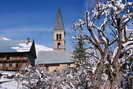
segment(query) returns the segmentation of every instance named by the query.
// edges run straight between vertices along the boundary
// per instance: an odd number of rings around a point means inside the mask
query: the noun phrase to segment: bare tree
[[[128,39],[128,38],[126,35],[126,27],[129,22],[133,19],[133,13],[130,8],[133,7],[133,2],[129,2],[126,0],[108,0],[108,1],[103,3],[98,0],[97,1],[96,6],[93,10],[85,12],[85,16],[84,18],[77,21],[74,25],[75,29],[80,30],[85,30],[86,34],[84,34],[84,36],[87,43],[88,41],[88,47],[91,47],[96,49],[97,52],[98,50],[99,55],[97,55],[97,59],[99,60],[97,63],[95,71],[93,76],[94,76],[93,80],[91,81],[96,81],[92,83],[94,85],[93,89],[120,89],[122,88],[121,83],[123,80],[123,66],[128,59],[132,57],[133,57],[133,53],[131,51],[133,47],[133,41]],[[129,53],[128,54],[128,55],[125,54]]]

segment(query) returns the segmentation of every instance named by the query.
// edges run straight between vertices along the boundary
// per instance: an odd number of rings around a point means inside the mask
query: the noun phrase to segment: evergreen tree
[[[85,61],[87,60],[87,56],[86,51],[85,44],[82,34],[78,34],[80,35],[76,38],[75,50],[73,52],[74,57],[73,55],[74,61],[77,67],[79,66],[83,66],[86,62]]]

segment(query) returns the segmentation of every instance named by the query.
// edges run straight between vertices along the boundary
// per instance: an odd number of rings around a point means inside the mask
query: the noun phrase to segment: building
[[[41,51],[40,53],[39,51],[38,57],[36,61],[36,64],[43,70],[50,71],[50,72],[63,69],[66,67],[71,66],[73,66],[72,58],[70,57],[72,57],[72,53],[68,51]]]
[[[65,47],[65,33],[64,26],[62,18],[61,11],[62,10],[58,9],[56,17],[56,21],[53,33],[53,39],[54,47],[54,51],[41,51],[38,53],[38,57],[36,61],[36,65],[42,68],[42,70],[53,71],[59,70],[64,68],[65,67],[69,66],[73,66],[74,61],[73,63],[72,58],[72,53],[71,51],[67,51]]]
[[[29,65],[30,65],[34,66],[35,64],[36,54],[35,50],[35,46],[34,41],[28,40],[0,40],[0,44],[1,42],[0,47],[0,70],[12,70],[10,71],[16,70],[14,71],[18,70],[22,70]]]

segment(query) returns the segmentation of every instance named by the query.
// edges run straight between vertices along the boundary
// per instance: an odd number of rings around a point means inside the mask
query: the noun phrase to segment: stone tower
[[[56,16],[56,20],[54,30],[54,49],[57,50],[65,50],[65,38],[64,40],[65,36],[64,26],[61,13],[61,9],[58,9],[57,12]]]

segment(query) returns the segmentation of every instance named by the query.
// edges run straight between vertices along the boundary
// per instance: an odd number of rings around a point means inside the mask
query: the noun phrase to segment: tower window
[[[59,34],[59,40],[61,40],[62,36],[61,38],[61,34]]]
[[[60,48],[60,45],[62,44],[58,43],[57,44],[57,48]]]
[[[58,34],[56,34],[56,40],[58,40]]]
[[[57,40],[61,40],[62,39],[61,35],[62,36],[61,34],[57,34],[56,37]]]

